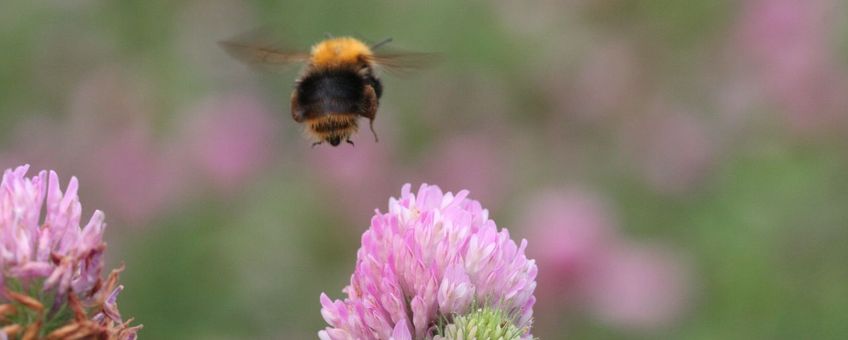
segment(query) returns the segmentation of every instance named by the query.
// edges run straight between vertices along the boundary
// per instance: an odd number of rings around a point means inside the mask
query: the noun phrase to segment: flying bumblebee
[[[377,142],[378,138],[373,126],[383,89],[383,85],[375,73],[375,66],[383,66],[389,68],[405,68],[421,66],[429,60],[429,54],[421,53],[378,54],[373,51],[392,40],[388,39],[370,46],[355,38],[349,37],[330,37],[312,46],[310,53],[288,52],[261,41],[257,36],[249,34],[241,37],[219,43],[229,54],[239,60],[254,66],[265,66],[307,62],[302,74],[295,82],[295,86],[291,96],[291,114],[294,121],[305,125],[305,131],[314,142],[313,147],[325,142],[335,147],[343,141],[353,145],[350,139],[358,130],[358,120],[360,116],[368,119],[370,129]]]

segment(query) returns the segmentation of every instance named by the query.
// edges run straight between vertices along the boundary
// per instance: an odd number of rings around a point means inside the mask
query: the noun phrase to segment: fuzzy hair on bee
[[[374,74],[373,54],[368,46],[356,39],[345,37],[328,39],[317,44],[312,49],[308,66],[302,77],[298,78],[292,97],[291,109],[294,120],[298,122],[306,122],[307,130],[317,143],[327,142],[336,147],[342,140],[351,143],[350,138],[358,130],[357,119],[359,115],[368,119],[373,133],[373,125],[382,92],[382,84]]]
[[[269,65],[305,62],[306,65],[301,75],[296,81],[291,97],[291,114],[294,121],[303,124],[306,135],[314,141],[313,146],[326,142],[333,146],[337,146],[342,142],[354,144],[350,139],[359,129],[358,121],[360,117],[369,119],[369,127],[376,141],[379,140],[373,126],[380,100],[383,93],[383,86],[375,71],[375,66],[398,67],[406,67],[420,65],[417,61],[425,54],[375,54],[374,50],[392,39],[370,46],[355,38],[349,37],[330,37],[312,46],[309,53],[290,53],[258,40],[254,36],[221,43],[225,50],[238,59],[252,65]]]

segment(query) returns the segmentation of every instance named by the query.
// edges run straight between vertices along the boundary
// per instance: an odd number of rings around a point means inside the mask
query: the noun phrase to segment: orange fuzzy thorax
[[[347,65],[356,64],[363,61],[369,61],[373,55],[371,49],[364,43],[354,38],[348,37],[340,37],[338,38],[331,38],[323,41],[313,46],[311,52],[311,64],[316,67],[337,67]]]

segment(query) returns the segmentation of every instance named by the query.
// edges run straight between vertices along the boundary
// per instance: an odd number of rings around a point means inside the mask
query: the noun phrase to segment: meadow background
[[[389,196],[398,196],[402,183],[434,183],[449,191],[468,189],[515,238],[526,238],[540,269],[534,334],[543,339],[848,339],[848,51],[848,2],[842,0],[652,1],[609,0],[471,1],[246,1],[224,0],[168,1],[11,1],[0,5],[0,167],[29,163],[36,169],[57,169],[61,177],[79,176],[85,217],[97,208],[106,211],[109,264],[126,263],[120,309],[145,325],[141,339],[309,339],[324,326],[317,297],[322,291],[338,299],[351,274],[360,235],[367,227],[374,209],[385,209]],[[311,148],[289,115],[289,96],[298,65],[272,73],[255,72],[227,56],[215,43],[264,24],[287,46],[303,51],[326,35],[352,35],[373,43],[391,35],[394,48],[441,53],[439,65],[411,74],[382,74],[386,89],[375,125],[381,141],[375,145],[367,129],[354,138],[356,146]]]

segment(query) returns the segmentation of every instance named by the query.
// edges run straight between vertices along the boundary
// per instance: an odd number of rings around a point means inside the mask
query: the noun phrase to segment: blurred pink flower
[[[540,305],[560,306],[562,299],[570,300],[580,295],[588,275],[607,252],[616,235],[614,221],[607,207],[595,193],[579,190],[562,192],[554,191],[541,193],[530,200],[516,224],[527,228],[529,240],[534,246],[528,253],[537,260],[542,273],[539,278],[539,294],[544,297]]]
[[[126,223],[141,224],[165,210],[176,198],[176,193],[182,189],[182,173],[174,162],[169,162],[147,132],[142,128],[125,127],[114,129],[104,134],[104,139],[109,141],[92,151],[89,159],[96,167],[86,167],[81,170],[85,172],[86,178],[97,178],[95,195],[103,201],[110,209],[115,211]]]
[[[744,3],[739,23],[739,49],[750,58],[756,74],[769,96],[787,111],[790,126],[802,131],[825,128],[836,122],[844,122],[845,109],[848,105],[848,71],[840,67],[830,43],[830,33],[834,31],[836,19],[835,14],[845,10],[844,5],[832,0],[752,0]]]
[[[73,156],[68,167],[75,169],[93,187],[95,198],[112,212],[116,218],[126,224],[140,225],[164,211],[184,189],[181,167],[171,160],[176,156],[173,149],[167,149],[158,145],[152,130],[152,109],[149,99],[149,84],[138,75],[116,66],[105,66],[92,72],[79,83],[70,100],[68,123],[55,122],[66,126],[64,150],[57,152]]]
[[[105,228],[104,214],[98,209],[84,227],[80,226],[82,210],[77,194],[78,185],[77,178],[71,178],[64,194],[60,189],[58,176],[53,172],[42,171],[32,178],[25,177],[28,165],[5,170],[0,187],[0,286],[0,302],[20,304],[18,308],[2,308],[6,313],[0,322],[2,333],[17,327],[29,331],[32,326],[37,333],[61,332],[66,326],[75,325],[75,335],[114,339],[134,339],[138,327],[128,327],[121,318],[116,305],[117,294],[124,288],[116,284],[119,270],[114,271],[106,281],[102,280],[103,258],[106,247],[102,239]],[[56,313],[62,309],[71,309],[74,313]],[[64,338],[53,333],[50,337]],[[49,306],[49,313],[44,309],[45,305]],[[76,318],[68,314],[79,314]]]
[[[145,121],[136,117],[121,117],[122,114],[141,114],[138,108],[122,108],[121,105],[129,105],[133,100],[111,102],[112,98],[101,102],[96,99],[98,89],[116,90],[112,73],[103,74],[97,73],[84,82],[72,98],[70,117],[65,120],[49,119],[45,117],[28,119],[12,129],[14,143],[0,158],[1,165],[9,166],[14,163],[26,162],[44,166],[52,164],[57,168],[75,172],[88,183],[94,201],[112,211],[115,219],[125,224],[140,224],[156,214],[166,207],[178,187],[179,178],[175,178],[176,166],[169,162],[156,145]],[[105,111],[115,109],[115,115]]]
[[[61,142],[63,131],[54,121],[40,116],[31,116],[20,121],[6,133],[12,144],[4,147],[0,152],[0,169],[10,168],[23,163],[27,163],[39,168],[45,168],[52,164],[59,169],[65,168],[72,158],[68,155],[59,151],[63,150]]]
[[[184,139],[186,153],[183,158],[192,162],[199,173],[207,177],[215,186],[227,190],[231,190],[244,184],[247,180],[260,172],[262,168],[268,166],[274,158],[277,129],[277,118],[255,97],[248,95],[222,95],[199,102],[185,114],[186,121],[180,134]]]
[[[178,118],[183,120],[173,134],[157,135],[153,127],[153,120],[146,83],[135,74],[114,66],[106,66],[93,71],[81,80],[71,95],[67,117],[63,119],[31,119],[15,128],[13,133],[14,145],[0,156],[0,162],[17,163],[24,161],[34,163],[55,164],[60,168],[73,171],[89,183],[94,201],[107,208],[122,225],[140,225],[164,213],[177,202],[185,199],[191,188],[204,187],[196,184],[211,184],[214,188],[228,191],[242,186],[273,160],[277,121],[258,99],[249,95],[226,95],[203,101]],[[192,182],[197,179],[209,181],[204,183]]]
[[[372,215],[373,210],[385,204],[385,197],[396,189],[398,182],[396,173],[403,170],[394,168],[390,159],[393,152],[391,136],[381,136],[380,142],[376,143],[372,140],[365,140],[357,141],[355,146],[341,147],[337,148],[315,147],[307,153],[307,160],[306,164],[322,191],[337,198],[339,204],[338,208],[351,220],[360,221],[368,221]]]
[[[622,242],[601,261],[593,274],[588,288],[589,306],[598,318],[609,324],[620,328],[641,331],[652,331],[669,328],[684,313],[689,302],[691,279],[688,265],[681,259],[681,255],[660,247],[632,244]]]
[[[683,194],[688,193],[698,186],[706,177],[714,165],[716,148],[714,137],[700,120],[694,115],[684,111],[673,111],[661,107],[648,116],[634,120],[625,133],[625,150],[631,153],[631,158],[644,177],[647,183],[656,191],[668,194]]]
[[[738,65],[734,65],[729,68],[728,75],[722,77],[724,81],[718,83],[710,92],[715,93],[715,104],[716,130],[721,131],[719,139],[725,143],[740,134],[745,134],[754,118],[766,113],[756,108],[763,102],[763,90],[757,84],[757,80],[744,73],[733,69]],[[719,137],[718,133],[713,135]]]
[[[601,321],[614,327],[643,331],[654,331],[669,326],[685,308],[689,293],[689,267],[675,254],[658,246],[651,247],[632,244],[617,232],[614,217],[602,200],[594,193],[588,191],[572,190],[543,192],[531,199],[516,223],[528,228],[530,242],[535,246],[528,253],[537,260],[540,269],[538,310],[542,311],[537,328],[540,333],[561,334],[563,313],[588,310]]]
[[[90,143],[96,145],[96,136],[103,127],[144,126],[151,118],[153,111],[151,104],[151,90],[152,84],[139,73],[128,70],[124,65],[104,65],[85,74],[73,88],[70,94],[67,110],[69,121],[66,126],[77,139],[73,140],[71,145],[76,146],[83,143]]]
[[[504,182],[508,171],[505,165],[509,163],[504,158],[504,147],[498,139],[481,134],[468,134],[445,139],[428,152],[417,178],[424,182],[437,182],[448,188],[466,188],[480,200],[491,206],[499,205],[503,197],[503,192],[507,186]]]
[[[575,76],[571,77],[560,74],[556,74],[556,82],[574,78],[576,82],[570,94],[565,89],[555,86],[549,87],[560,92],[551,94],[552,99],[561,111],[570,112],[580,120],[586,122],[596,122],[620,113],[624,111],[629,112],[635,104],[636,99],[641,98],[645,87],[640,86],[641,67],[632,43],[620,40],[610,40],[594,46],[585,57]]]
[[[456,314],[462,315],[476,306],[500,310],[512,318],[511,322],[529,338],[529,327],[533,309],[536,271],[535,262],[525,257],[526,240],[517,246],[505,228],[499,231],[479,202],[466,198],[468,191],[444,194],[437,186],[422,185],[417,194],[410,193],[410,184],[405,184],[400,199],[390,199],[388,213],[378,213],[373,217],[371,226],[362,236],[362,245],[357,254],[356,268],[349,284],[343,291],[347,294],[347,299],[333,301],[325,294],[321,294],[322,314],[330,327],[319,332],[320,339],[423,339],[432,337],[438,321]]]

